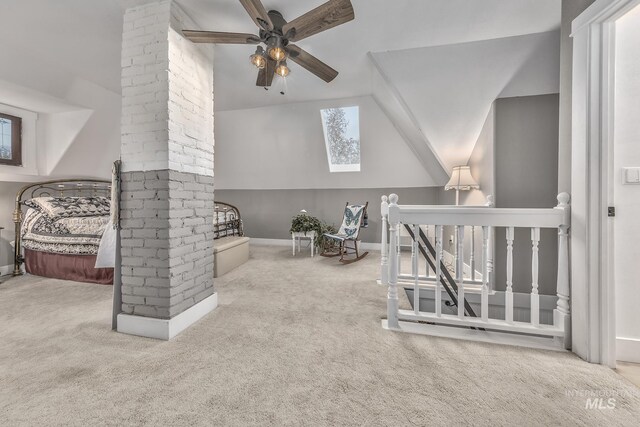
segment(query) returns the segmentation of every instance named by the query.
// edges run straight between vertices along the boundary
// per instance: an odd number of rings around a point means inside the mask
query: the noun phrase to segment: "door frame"
[[[614,130],[615,49],[615,24],[618,19],[639,4],[640,0],[597,0],[572,22],[573,54],[572,109],[572,212],[571,233],[572,257],[571,266],[572,288],[572,350],[586,361],[614,367],[616,362],[615,341],[615,288],[613,262],[613,227],[606,211],[613,201],[613,182],[612,157]]]

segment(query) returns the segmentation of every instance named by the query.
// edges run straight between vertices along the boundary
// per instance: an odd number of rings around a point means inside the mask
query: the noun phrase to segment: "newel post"
[[[559,226],[558,233],[558,260],[557,293],[558,300],[556,310],[554,310],[554,326],[563,326],[564,330],[564,347],[568,349],[571,347],[570,298],[570,293],[569,270],[570,265],[569,258],[569,240],[570,218],[570,197],[568,193],[560,193],[557,198],[559,203],[556,208],[564,210],[564,217],[563,224]]]
[[[390,202],[389,209],[389,226],[390,234],[389,239],[390,243],[389,252],[389,268],[388,287],[387,316],[389,328],[399,328],[398,317],[398,294],[397,287],[398,265],[398,250],[397,237],[399,230],[399,223],[397,219],[398,201],[398,196],[392,193],[389,197]]]
[[[381,198],[381,229],[382,227],[381,236],[381,285],[388,285],[389,272],[388,257],[388,250],[389,252],[387,236],[388,230],[388,217],[389,205],[387,196],[383,195]]]

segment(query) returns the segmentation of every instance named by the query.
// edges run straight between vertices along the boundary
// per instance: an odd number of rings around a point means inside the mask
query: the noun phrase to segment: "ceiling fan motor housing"
[[[279,11],[274,10],[270,10],[268,13],[270,19],[273,25],[273,29],[271,30],[260,29],[259,34],[260,38],[263,42],[269,46],[275,46],[278,42],[279,38],[282,47],[285,47],[288,43],[288,37],[292,37],[290,34],[284,35],[282,30],[283,26],[287,24],[287,22]]]

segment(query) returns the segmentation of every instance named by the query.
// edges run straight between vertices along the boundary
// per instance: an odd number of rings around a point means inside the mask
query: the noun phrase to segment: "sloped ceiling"
[[[2,0],[0,18],[0,39],[8,41],[14,47],[19,48],[27,55],[38,58],[83,79],[93,82],[111,91],[120,93],[120,59],[122,27],[122,6],[114,0]],[[34,69],[27,72],[34,75],[45,70],[41,69]]]
[[[350,22],[296,43],[341,72],[333,83],[327,84],[294,64],[290,65],[293,72],[286,79],[286,96],[280,96],[279,90],[266,92],[255,86],[256,72],[249,63],[249,55],[253,53],[254,47],[239,45],[219,45],[215,47],[216,61],[215,70],[216,100],[215,107],[216,111],[233,110],[294,102],[343,98],[371,94],[371,65],[366,53],[452,44],[558,30],[560,22],[560,0],[352,0],[356,18]],[[255,33],[256,27],[238,1],[234,0],[177,0],[203,29]],[[287,20],[291,20],[321,4],[326,0],[262,0],[266,8],[279,10]]]
[[[493,102],[496,98],[554,93],[559,91],[559,32],[552,32],[451,45],[374,53],[373,57],[390,83],[405,102],[425,137],[448,170],[459,164],[466,164]]]
[[[489,81],[486,93],[473,85],[467,74],[460,72],[460,87],[473,97],[477,91],[484,102],[474,102],[475,113],[460,113],[461,99],[443,97],[439,108],[421,101],[404,85],[408,80],[420,85],[425,81],[419,70],[418,52],[428,56],[445,48],[436,47],[557,30],[560,22],[560,0],[352,0],[356,16],[354,21],[299,42],[300,46],[340,71],[338,78],[329,85],[293,64],[284,96],[274,91],[267,92],[254,86],[256,74],[248,62],[252,46],[224,45],[216,46],[215,85],[217,111],[236,110],[289,103],[336,99],[372,95],[373,67],[367,53],[378,52],[377,58],[415,118],[421,131],[447,167],[460,161],[470,153],[474,132],[476,136],[489,107],[486,101],[498,88],[509,97],[522,92],[522,86],[501,76]],[[10,42],[13,57],[1,56],[0,78],[97,112],[103,100],[81,100],[69,98],[77,82],[94,84],[105,90],[104,99],[120,92],[120,54],[123,12],[126,7],[149,0],[3,0],[0,18],[0,37]],[[255,32],[256,28],[238,0],[176,0],[205,29],[240,32]],[[536,76],[536,44],[524,45],[525,53],[517,51],[516,59],[494,59],[508,69],[512,77],[529,73],[528,83]],[[266,8],[280,10],[289,21],[322,3],[326,0],[263,0]],[[84,144],[117,144],[116,136],[79,132],[73,150],[79,153],[89,150]],[[477,64],[440,53],[444,60],[469,72],[483,67],[490,72],[499,68],[480,56]],[[104,118],[117,130],[116,115],[110,106],[105,113],[94,113],[86,123]],[[438,96],[438,92],[425,90],[424,95]],[[60,166],[73,163],[62,158]],[[109,153],[117,152],[117,145]]]

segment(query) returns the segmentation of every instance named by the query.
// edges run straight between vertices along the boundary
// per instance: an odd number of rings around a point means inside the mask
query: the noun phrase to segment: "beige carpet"
[[[640,417],[640,391],[616,373],[604,367],[587,364],[571,354],[540,351],[394,333],[381,329],[380,320],[385,314],[386,291],[375,284],[378,258],[373,254],[361,262],[347,266],[338,265],[335,259],[292,256],[288,248],[253,247],[250,262],[216,281],[221,305],[217,310],[172,341],[164,342],[128,336],[109,331],[111,287],[25,277],[10,280],[0,285],[0,424],[7,425],[370,425],[638,425]],[[615,394],[615,409],[585,409],[586,397],[570,397],[571,392]]]

